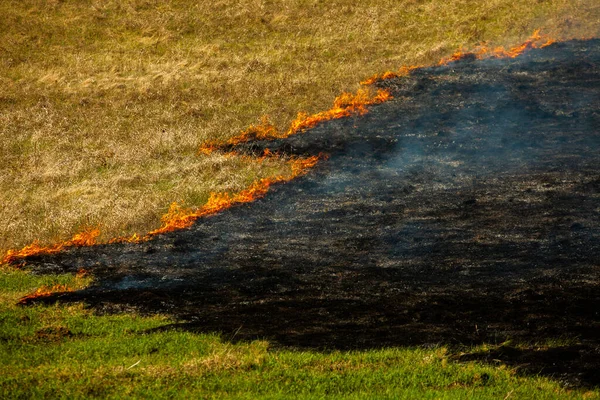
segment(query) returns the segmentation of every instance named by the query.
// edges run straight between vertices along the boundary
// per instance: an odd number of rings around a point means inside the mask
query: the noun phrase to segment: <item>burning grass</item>
[[[46,285],[44,284],[40,286],[34,291],[20,298],[17,304],[20,305],[25,305],[33,300],[51,296],[56,293],[72,292],[86,286],[90,283],[91,279],[85,269],[80,269],[73,279],[71,283],[56,283],[52,285]],[[89,242],[83,245],[91,245]]]
[[[224,143],[210,141],[202,144],[199,150],[200,154],[210,154],[222,145],[227,145],[231,146],[253,140],[285,138],[291,135],[299,133],[314,127],[318,124],[327,121],[347,117],[354,115],[364,115],[367,111],[367,106],[384,102],[392,98],[389,91],[379,89],[374,94],[371,88],[361,88],[355,94],[351,93],[344,93],[335,98],[332,108],[325,111],[310,115],[305,112],[301,112],[297,115],[296,119],[292,121],[287,131],[281,133],[273,124],[268,116],[263,116],[261,123],[257,125],[252,125],[238,136],[232,137]]]
[[[381,103],[393,98],[388,90],[380,89],[374,90],[369,86],[377,81],[406,76],[418,66],[403,66],[397,73],[387,72],[381,75],[375,75],[360,84],[368,86],[360,88],[356,93],[343,93],[335,99],[333,105],[330,109],[312,115],[302,112],[292,121],[288,130],[284,132],[279,131],[266,114],[259,125],[252,125],[237,136],[231,138],[225,142],[211,140],[204,143],[199,148],[198,155],[210,155],[219,148],[235,145],[253,140],[284,138],[305,131],[323,122],[367,113],[367,106]],[[216,213],[235,205],[252,201],[266,194],[271,184],[290,180],[302,174],[315,165],[319,157],[312,157],[307,159],[293,159],[287,162],[291,165],[291,174],[286,177],[280,175],[255,181],[247,188],[235,194],[212,192],[205,205],[196,209],[184,209],[174,201],[166,214],[162,216],[160,228],[154,229],[143,235],[136,233],[130,236],[121,236],[110,239],[106,243],[137,243],[149,240],[156,235],[189,227],[199,218]],[[52,254],[73,246],[91,246],[97,244],[96,238],[101,234],[98,228],[89,228],[77,234],[70,240],[46,246],[40,245],[37,240],[19,250],[8,250],[1,262],[8,264],[16,264],[19,260],[29,256],[41,254]],[[475,52],[458,51],[451,56],[440,61],[438,65],[444,65],[461,59],[469,55],[473,55],[478,58],[491,57],[501,58],[505,57],[514,58],[531,48],[540,48],[553,44],[555,40],[541,34],[536,30],[524,43],[507,50],[501,47],[490,50],[484,45],[479,46]],[[266,158],[278,158],[266,148],[263,156],[256,161],[261,164]],[[253,162],[251,158],[244,156],[242,158]],[[227,154],[236,156],[235,151]],[[43,295],[39,293],[32,296]]]
[[[69,238],[76,227],[93,224],[95,217],[111,227],[104,233],[110,237],[127,232],[149,232],[167,203],[181,196],[191,207],[173,206],[162,226],[187,224],[205,207],[244,202],[241,190],[251,182],[258,182],[250,198],[263,194],[268,187],[261,179],[277,180],[282,168],[294,175],[310,165],[292,164],[266,156],[263,163],[217,154],[195,156],[198,144],[229,123],[233,126],[217,140],[226,141],[258,114],[273,115],[260,125],[280,126],[299,109],[318,110],[321,106],[298,104],[308,90],[287,101],[288,93],[274,98],[284,102],[288,111],[265,110],[253,103],[250,111],[235,111],[207,124],[201,106],[179,103],[177,93],[152,92],[150,75],[131,76],[131,71],[108,68],[95,76],[96,81],[84,83],[66,79],[59,55],[52,61],[48,55],[48,64],[56,63],[56,72],[16,79],[24,86],[18,90],[12,80],[2,100],[2,154],[8,165],[1,176],[4,218],[1,247],[15,247],[39,237],[38,247],[57,238]],[[597,390],[568,390],[550,379],[519,375],[518,367],[492,366],[453,356],[447,348],[411,348],[348,352],[286,351],[269,349],[267,342],[237,343],[211,335],[155,330],[172,322],[161,316],[143,317],[136,315],[96,316],[81,305],[17,307],[15,303],[32,295],[46,296],[48,292],[74,290],[89,282],[85,276],[38,276],[4,266],[0,274],[0,397],[54,397],[58,394],[74,397],[215,397],[266,398],[275,396],[371,398],[375,397],[580,398],[600,398]],[[177,35],[166,28],[144,29],[143,22],[125,28],[142,32],[135,37],[150,59]],[[119,15],[112,2],[90,8],[98,25]],[[90,244],[103,238],[90,229],[52,249]],[[11,58],[2,58],[2,67],[16,73],[11,64],[29,62],[32,69],[40,60],[17,50]],[[109,195],[126,197],[138,206],[129,209],[125,203],[97,200]],[[502,353],[503,345],[491,345],[470,351],[490,355]],[[166,73],[156,78],[161,90],[165,82],[179,82],[177,73]],[[93,204],[116,209],[114,215],[88,213]],[[248,64],[248,72],[265,70],[270,64],[260,61]],[[319,77],[319,85],[340,84],[342,77]],[[506,3],[487,3],[490,8],[506,5],[505,16],[519,15]],[[562,5],[558,2],[547,2],[540,6],[548,13]],[[117,221],[142,219],[142,223],[125,228]],[[174,57],[173,64],[185,72],[189,66]],[[442,5],[428,5],[437,12],[451,12]],[[341,13],[351,20],[353,6],[347,6]],[[355,74],[388,69],[369,66]],[[430,45],[426,50],[436,54],[447,51]],[[39,17],[35,5],[29,8],[32,20]],[[149,90],[141,100],[134,96],[139,89]],[[148,204],[155,210],[142,218],[141,214]],[[28,50],[27,36],[16,43]],[[209,197],[210,191],[236,194]],[[51,13],[65,13],[57,3]],[[417,4],[407,3],[406,10],[413,12]],[[52,218],[55,228],[42,229]],[[276,14],[271,21],[290,20]],[[413,55],[417,63],[429,56]],[[87,112],[79,115],[80,108],[70,106],[77,103]],[[119,51],[132,51],[123,42]],[[196,184],[202,188],[183,194]],[[339,65],[339,53],[330,57]],[[473,7],[463,3],[447,7]],[[83,76],[84,67],[72,71]],[[221,104],[215,111],[229,110]],[[389,51],[384,42],[376,44]],[[393,59],[392,66],[404,64]],[[246,9],[246,16],[257,15]],[[198,133],[189,139],[190,130]]]
[[[536,48],[543,48],[557,41],[547,35],[540,34],[540,30],[536,29],[533,33],[526,41],[519,45],[506,49],[502,46],[491,48],[484,44],[479,45],[475,50],[471,51],[462,49],[456,52],[449,57],[444,58],[437,64],[444,65],[459,60],[470,55],[472,55],[479,59],[491,57],[498,58],[515,58],[525,52],[526,50]]]
[[[541,34],[538,28],[526,41],[519,45],[507,49],[503,46],[491,48],[484,44],[477,45],[474,50],[462,49],[457,51],[450,56],[442,58],[437,65],[445,65],[462,59],[469,56],[473,56],[478,59],[482,59],[491,57],[500,58],[514,58],[522,54],[529,49],[545,47],[555,42],[556,40],[547,35]],[[411,66],[403,66],[396,71],[387,71],[381,74],[376,74],[360,82],[363,85],[371,85],[379,81],[401,77],[409,75],[411,71],[422,67],[422,65],[415,65]]]
[[[91,228],[78,233],[70,240],[53,244],[49,246],[42,246],[36,240],[31,244],[26,246],[20,250],[8,250],[2,260],[3,263],[12,264],[17,260],[21,258],[42,253],[47,254],[53,254],[61,251],[66,248],[74,246],[90,246],[96,244],[96,239],[100,233],[99,229]]]
[[[161,219],[162,225],[158,228],[153,230],[142,236],[135,234],[129,237],[119,237],[111,239],[108,243],[119,243],[124,242],[137,243],[149,240],[156,235],[189,227],[199,218],[214,214],[233,206],[253,201],[265,195],[268,191],[270,186],[276,183],[286,182],[303,174],[318,162],[319,156],[305,158],[294,158],[288,161],[291,171],[287,176],[281,175],[271,178],[265,178],[255,181],[247,188],[237,193],[211,193],[208,202],[198,209],[184,208],[174,202],[170,206],[168,211]],[[91,228],[78,233],[70,240],[53,244],[49,246],[42,246],[36,241],[20,250],[9,250],[2,259],[2,263],[9,264],[18,264],[19,260],[26,257],[42,254],[53,254],[70,247],[92,246],[98,243],[96,239],[100,234],[99,228]],[[61,286],[52,289],[44,288],[35,292],[31,297],[37,297],[59,291],[67,291],[66,287]]]
[[[239,192],[254,182],[287,174],[290,166],[274,157],[261,164],[217,154],[197,156],[198,146],[208,141],[227,142],[246,129],[247,136],[287,134],[277,127],[293,126],[299,131],[336,115],[321,113],[340,92],[357,92],[357,82],[373,73],[409,65],[431,64],[461,46],[470,48],[484,41],[491,48],[519,43],[538,27],[557,39],[573,36],[595,36],[599,11],[594,1],[567,2],[558,0],[529,4],[514,1],[470,2],[405,2],[401,7],[384,1],[317,3],[220,2],[209,7],[184,1],[167,3],[133,1],[85,3],[11,1],[0,4],[0,158],[0,253],[38,241],[38,247],[67,241],[88,226],[100,226],[98,242],[152,231],[172,201],[196,210],[204,205],[212,192]],[[256,122],[259,115],[269,115],[270,119]]]
[[[290,161],[291,164],[292,174],[288,176],[279,176],[272,178],[264,178],[255,182],[248,188],[234,194],[226,193],[212,193],[205,205],[200,208],[195,210],[182,208],[176,203],[172,203],[167,214],[162,217],[162,223],[161,227],[150,232],[140,240],[145,240],[155,235],[189,227],[199,218],[216,213],[233,206],[253,201],[265,195],[272,184],[289,181],[303,174],[318,162],[318,157],[311,157],[306,159],[294,159]]]
[[[381,103],[393,98],[388,90],[380,89],[374,90],[369,86],[377,81],[406,76],[418,66],[403,66],[397,73],[387,72],[381,75],[375,75],[362,82],[367,87],[362,87],[355,93],[343,93],[335,99],[330,109],[311,115],[301,111],[286,132],[279,131],[266,114],[260,124],[251,126],[239,134],[223,142],[208,140],[199,147],[198,155],[210,155],[223,146],[232,146],[253,140],[284,138],[307,130],[323,122],[367,113],[367,106]],[[175,202],[171,203],[168,212],[162,216],[160,227],[142,235],[135,233],[130,236],[121,236],[110,239],[107,243],[137,243],[149,240],[156,235],[189,227],[199,218],[216,213],[237,204],[249,202],[265,195],[271,184],[290,180],[302,174],[317,163],[318,156],[307,159],[293,159],[287,162],[291,165],[291,174],[286,177],[282,175],[256,180],[247,188],[233,195],[229,193],[211,193],[206,203],[197,209],[183,208]],[[78,233],[70,240],[46,246],[40,245],[37,240],[19,250],[8,250],[1,262],[14,265],[18,260],[32,255],[56,253],[66,248],[76,246],[89,246],[97,244],[96,238],[101,234],[98,228],[91,228]],[[469,55],[473,55],[478,58],[491,57],[501,58],[506,57],[514,58],[531,48],[542,48],[556,41],[536,31],[524,43],[506,50],[502,46],[491,50],[485,45],[480,45],[474,53],[461,50],[440,61],[438,65],[444,65],[461,59]],[[261,163],[267,158],[278,158],[266,148],[264,155],[257,161]],[[252,159],[248,157],[241,157],[252,163]],[[234,151],[227,154],[236,156]]]

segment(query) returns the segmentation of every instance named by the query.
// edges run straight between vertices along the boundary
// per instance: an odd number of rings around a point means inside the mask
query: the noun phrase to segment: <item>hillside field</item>
[[[257,163],[250,158],[198,151],[204,142],[230,139],[267,116],[280,130],[286,130],[300,112],[315,113],[329,109],[338,94],[357,91],[366,77],[407,66],[434,64],[462,48],[516,46],[537,30],[557,40],[600,36],[600,6],[596,0],[481,1],[377,0],[190,1],[119,0],[0,0],[0,260],[8,249],[18,249],[35,241],[43,245],[65,241],[84,229],[100,228],[100,241],[155,230],[172,202],[195,209],[205,204],[211,192],[239,192],[258,179],[290,174],[290,164],[272,157]],[[0,264],[0,398],[342,398],[557,398],[600,399],[598,388],[578,387],[558,376],[548,376],[525,365],[503,363],[494,356],[523,352],[552,353],[552,349],[577,348],[577,338],[566,337],[532,343],[507,342],[461,347],[441,343],[426,347],[387,348],[355,351],[284,348],[264,340],[245,342],[229,336],[167,329],[174,321],[167,316],[138,314],[100,315],[81,304],[18,306],[19,299],[39,289],[83,288],[94,280],[89,274],[43,276]],[[474,355],[488,355],[487,362],[468,360]]]

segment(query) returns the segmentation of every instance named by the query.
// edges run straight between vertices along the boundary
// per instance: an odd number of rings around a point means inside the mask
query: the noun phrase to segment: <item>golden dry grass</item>
[[[0,1],[0,252],[27,244],[36,239],[46,243],[67,239],[84,226],[100,226],[104,239],[154,230],[171,202],[177,201],[191,207],[203,205],[211,191],[238,191],[256,179],[279,173],[287,167],[276,161],[259,164],[216,154],[197,155],[198,146],[207,139],[228,139],[268,113],[275,124],[284,130],[300,110],[315,113],[328,108],[338,93],[357,90],[359,81],[373,74],[407,65],[432,63],[460,48],[487,42],[490,46],[518,44],[538,28],[556,39],[597,36],[600,30],[600,8],[595,0],[552,0],[528,2],[509,0],[468,1],[384,0],[349,1],[286,0],[282,1],[241,0],[160,2],[155,0],[71,1]]]

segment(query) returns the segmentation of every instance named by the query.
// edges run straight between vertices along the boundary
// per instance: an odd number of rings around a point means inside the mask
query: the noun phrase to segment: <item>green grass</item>
[[[394,348],[365,351],[341,352],[321,352],[271,348],[267,341],[236,343],[215,334],[200,334],[175,330],[156,330],[173,322],[165,316],[113,315],[96,315],[79,304],[23,307],[14,305],[20,297],[43,285],[65,284],[76,287],[86,284],[71,275],[39,276],[20,271],[6,269],[0,276],[3,293],[0,303],[0,398],[239,398],[437,398],[534,398],[545,399],[582,398],[589,399],[600,398],[599,390],[568,390],[548,378],[518,374],[516,370],[500,365],[452,361],[452,351],[444,346],[433,348]],[[487,345],[470,351],[495,349],[499,345]],[[543,346],[561,346],[565,342],[555,342]]]

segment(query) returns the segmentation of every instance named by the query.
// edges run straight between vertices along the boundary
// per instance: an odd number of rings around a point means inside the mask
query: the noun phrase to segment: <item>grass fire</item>
[[[123,2],[8,2],[0,5],[0,156],[0,309],[0,398],[188,398],[357,397],[600,398],[599,278],[600,192],[600,50],[598,8],[595,2],[553,0],[528,4],[502,0],[484,3],[307,1],[170,2],[128,0]]]
[[[597,317],[593,300],[600,296],[598,257],[598,166],[599,125],[600,44],[598,40],[560,42],[529,51],[519,57],[474,59],[465,56],[441,66],[415,69],[406,76],[376,83],[389,100],[348,118],[330,119],[301,134],[238,140],[221,144],[223,151],[264,157],[265,152],[306,162],[292,181],[260,183],[234,196],[214,196],[204,208],[190,213],[173,206],[162,228],[143,239],[89,247],[71,246],[62,250],[28,255],[21,260],[38,273],[75,272],[81,268],[94,272],[95,282],[86,289],[28,298],[26,302],[83,302],[104,311],[134,308],[144,312],[174,315],[180,328],[202,332],[236,332],[237,338],[251,340],[260,338],[291,347],[350,349],[434,343],[483,343],[491,341],[552,339],[557,328],[564,335],[578,335],[590,356],[595,350]],[[586,368],[578,378],[596,384],[597,372]],[[563,363],[558,372],[568,374],[574,365]],[[584,321],[591,329],[581,330]]]
[[[200,154],[209,155],[216,149],[256,140],[284,138],[314,128],[317,124],[331,120],[349,117],[355,115],[364,115],[367,111],[366,106],[382,103],[392,98],[389,91],[380,88],[372,95],[368,87],[359,89],[356,94],[344,93],[336,98],[331,109],[312,115],[300,112],[286,132],[280,132],[270,121],[268,116],[263,117],[261,124],[251,126],[239,135],[231,138],[224,143],[212,142],[203,143],[199,150]],[[162,226],[141,237],[136,233],[129,237],[110,238],[109,243],[127,242],[136,243],[149,240],[155,235],[189,227],[198,218],[216,213],[236,204],[249,202],[263,196],[271,184],[296,178],[317,162],[317,155],[307,159],[291,161],[292,174],[288,177],[278,176],[274,178],[266,178],[253,182],[250,187],[233,196],[227,193],[211,193],[207,203],[197,210],[183,209],[176,203],[172,203],[168,212],[161,217]],[[99,228],[91,228],[77,234],[70,240],[48,246],[40,246],[36,241],[20,250],[8,250],[2,261],[8,264],[13,264],[20,258],[43,254],[51,254],[73,246],[89,246],[97,244],[96,238],[101,234]],[[483,46],[472,52],[461,51],[454,53],[451,57],[442,59],[438,65],[443,65],[460,60],[470,55],[474,55],[480,59],[491,56],[499,58],[507,57],[514,58],[531,48],[542,48],[552,44],[555,40],[542,36],[537,29],[526,42],[509,50],[499,47],[491,51]],[[368,86],[378,81],[406,76],[419,67],[413,66],[400,68],[399,73],[387,72],[380,76],[376,75],[360,83]],[[264,156],[271,155],[271,151],[267,147]]]

